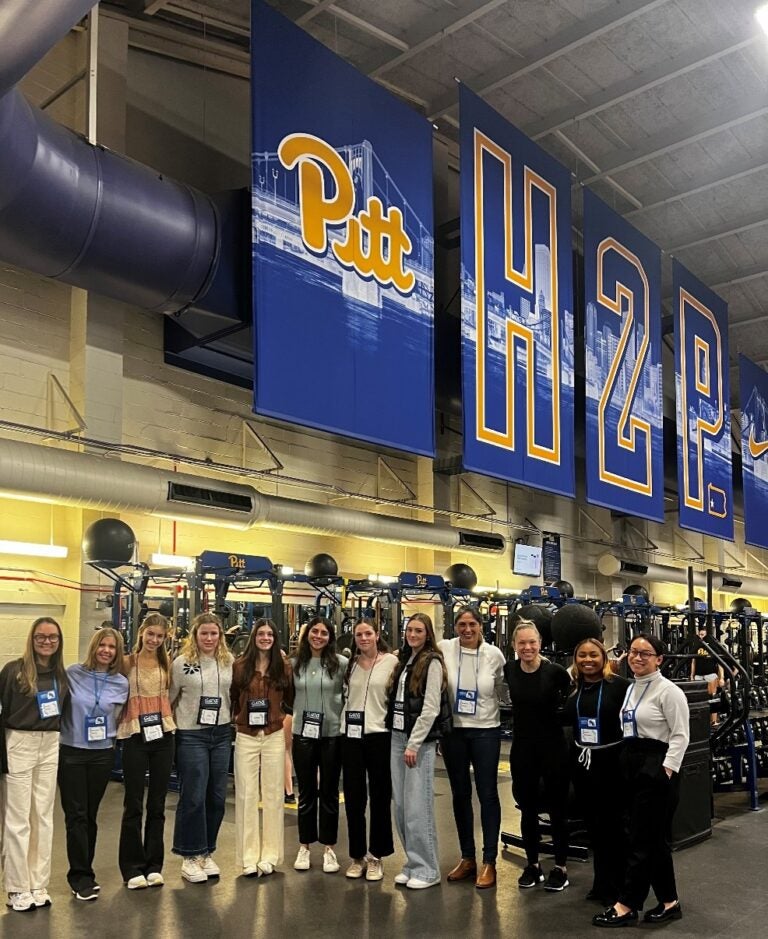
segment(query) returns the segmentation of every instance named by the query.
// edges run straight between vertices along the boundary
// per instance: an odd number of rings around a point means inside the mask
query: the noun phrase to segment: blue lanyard
[[[596,716],[599,726],[603,687],[603,680],[601,680],[599,690]],[[577,696],[576,703],[577,725],[580,725],[581,716],[580,711],[580,701],[583,690],[583,686],[582,685]]]
[[[98,710],[100,710],[100,699],[109,677],[108,673],[104,673],[103,679],[97,679],[97,673],[94,669],[93,673],[94,689],[94,706],[91,710],[91,716]]]

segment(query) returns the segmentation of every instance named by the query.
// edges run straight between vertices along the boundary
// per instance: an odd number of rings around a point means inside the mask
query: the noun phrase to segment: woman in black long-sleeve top
[[[518,659],[507,661],[505,669],[513,710],[513,742],[510,755],[513,794],[521,810],[521,832],[527,859],[527,865],[518,881],[519,888],[531,888],[545,880],[539,862],[539,812],[546,809],[550,818],[555,856],[555,865],[545,883],[545,890],[561,891],[568,886],[567,871],[567,840],[568,751],[562,724],[562,707],[570,685],[570,679],[565,669],[542,658],[540,633],[532,621],[520,619],[512,635],[511,644]],[[540,797],[540,783],[543,783],[543,805]]]
[[[629,681],[613,673],[604,645],[597,639],[584,639],[575,648],[572,670],[576,683],[567,700],[565,710],[568,725],[572,727],[574,744],[571,767],[576,798],[589,835],[593,854],[593,884],[586,899],[599,900],[605,907],[614,904],[622,885],[626,859],[625,840],[621,832],[622,807],[619,758],[623,740],[620,715]]]

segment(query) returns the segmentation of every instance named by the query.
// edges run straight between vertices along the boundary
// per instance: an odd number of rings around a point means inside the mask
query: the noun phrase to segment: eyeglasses
[[[659,656],[656,652],[629,650],[628,655],[630,657],[640,658],[643,662]]]
[[[55,636],[35,635],[33,638],[33,642],[37,645],[55,645],[59,643],[59,637]]]

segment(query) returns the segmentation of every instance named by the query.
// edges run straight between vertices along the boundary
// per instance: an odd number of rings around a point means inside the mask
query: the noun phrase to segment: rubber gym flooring
[[[333,876],[322,873],[320,848],[313,848],[313,869],[300,873],[291,869],[297,848],[296,809],[286,808],[286,857],[281,869],[268,878],[248,879],[236,875],[233,842],[234,805],[231,791],[216,858],[222,869],[221,881],[190,885],[180,878],[180,859],[169,852],[177,796],[170,792],[167,799],[165,887],[129,892],[122,884],[116,862],[122,792],[120,783],[110,783],[102,806],[95,869],[102,888],[99,901],[77,902],[67,891],[63,817],[57,805],[51,894],[54,906],[26,913],[0,912],[0,935],[9,939],[54,939],[61,937],[109,937],[113,939],[217,939],[304,937],[308,939],[406,936],[423,937],[596,937],[605,932],[591,926],[591,917],[600,907],[583,900],[592,880],[590,863],[569,863],[570,887],[561,893],[518,889],[515,882],[525,862],[517,849],[499,854],[497,889],[477,891],[472,883],[448,884],[413,892],[392,883],[403,859],[401,851],[385,861],[385,879],[379,883],[347,880],[343,875],[347,860],[344,815],[342,808],[338,852],[342,870]],[[711,839],[674,855],[684,919],[662,927],[636,926],[645,936],[659,929],[674,937],[768,937],[768,812],[750,813],[745,792],[716,797],[716,816]],[[436,804],[443,875],[458,859],[448,782],[442,769],[438,771]],[[519,831],[508,774],[500,775],[504,830]]]

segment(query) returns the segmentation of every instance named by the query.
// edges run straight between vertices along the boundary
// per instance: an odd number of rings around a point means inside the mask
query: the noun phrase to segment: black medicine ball
[[[461,589],[472,590],[477,584],[477,576],[473,569],[468,565],[464,563],[455,563],[446,570],[444,576],[445,580],[454,586]]]
[[[115,567],[130,563],[133,557],[136,541],[134,533],[130,527],[120,519],[114,518],[102,518],[91,524],[85,531],[82,546],[85,561],[107,567]]]
[[[570,653],[581,640],[588,638],[600,639],[602,635],[602,625],[594,610],[581,604],[567,604],[555,612],[551,625],[554,642],[558,651]]]

